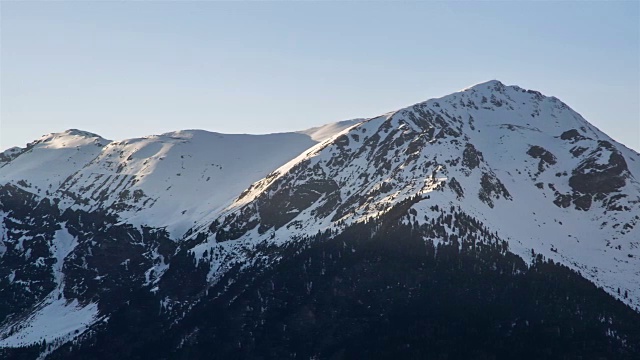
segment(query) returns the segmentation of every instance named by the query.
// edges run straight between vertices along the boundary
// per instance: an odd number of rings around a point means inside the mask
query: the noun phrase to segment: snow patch
[[[89,326],[95,322],[98,315],[98,306],[94,302],[83,306],[79,304],[77,300],[69,302],[63,298],[54,300],[50,297],[43,303],[42,307],[20,323],[18,329],[12,333],[10,327],[0,328],[0,347],[19,347],[42,342],[44,340],[49,343],[59,339],[63,339],[76,336],[84,332]]]

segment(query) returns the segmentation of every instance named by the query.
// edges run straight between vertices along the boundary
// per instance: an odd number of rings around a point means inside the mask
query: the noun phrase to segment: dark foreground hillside
[[[304,247],[289,247],[278,265],[258,273],[250,271],[231,273],[198,302],[183,320],[171,326],[160,317],[159,299],[144,290],[115,312],[105,329],[80,346],[66,346],[53,353],[51,359],[383,359],[392,358],[431,359],[640,359],[640,315],[567,268],[537,256],[529,268],[522,259],[510,253],[505,243],[486,231],[481,224],[461,213],[455,212],[424,226],[403,225],[396,219],[353,226],[334,238],[326,240],[330,234],[319,234]],[[444,224],[449,223],[459,230],[456,235],[446,235]],[[425,237],[447,239],[436,245]]]

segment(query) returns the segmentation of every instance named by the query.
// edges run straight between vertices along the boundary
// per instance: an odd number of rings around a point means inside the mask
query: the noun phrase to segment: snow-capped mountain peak
[[[56,148],[77,147],[81,147],[87,145],[103,146],[103,145],[111,142],[111,141],[91,132],[74,129],[69,129],[62,132],[46,134],[39,139],[27,145],[27,147],[41,146],[54,149]]]
[[[520,256],[529,257],[532,251],[569,265],[616,296],[618,287],[633,293],[624,300],[640,303],[639,251],[635,229],[640,221],[639,156],[613,141],[558,99],[515,86],[506,86],[497,81],[489,81],[441,98],[429,100],[358,124],[312,148],[249,187],[219,218],[209,218],[213,235],[203,248],[215,243],[231,241],[240,248],[272,239],[289,239],[378,217],[405,201],[418,201],[413,205],[418,223],[433,217],[431,209],[434,205],[459,207],[495,229]]]

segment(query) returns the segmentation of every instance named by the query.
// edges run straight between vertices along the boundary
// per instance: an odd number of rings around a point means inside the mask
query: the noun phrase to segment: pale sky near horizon
[[[377,115],[493,79],[556,96],[610,136],[636,151],[640,150],[640,1],[446,2],[151,2],[33,2],[0,2],[0,151],[13,146],[22,146],[44,134],[76,127],[115,140],[193,128],[226,133],[264,133],[300,130],[330,122]]]

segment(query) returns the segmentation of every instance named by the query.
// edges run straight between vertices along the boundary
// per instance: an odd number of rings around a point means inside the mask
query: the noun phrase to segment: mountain
[[[190,358],[211,357],[268,358],[439,357],[448,358],[577,358],[581,357],[632,358],[640,354],[640,181],[640,155],[607,136],[558,99],[491,80],[441,98],[433,99],[374,118],[345,121],[294,133],[259,135],[228,135],[191,130],[115,142],[78,130],[48,135],[22,148],[9,149],[0,155],[0,290],[0,346],[7,358],[113,358],[109,348],[118,343],[121,358]],[[468,350],[455,347],[458,342],[474,344]]]

